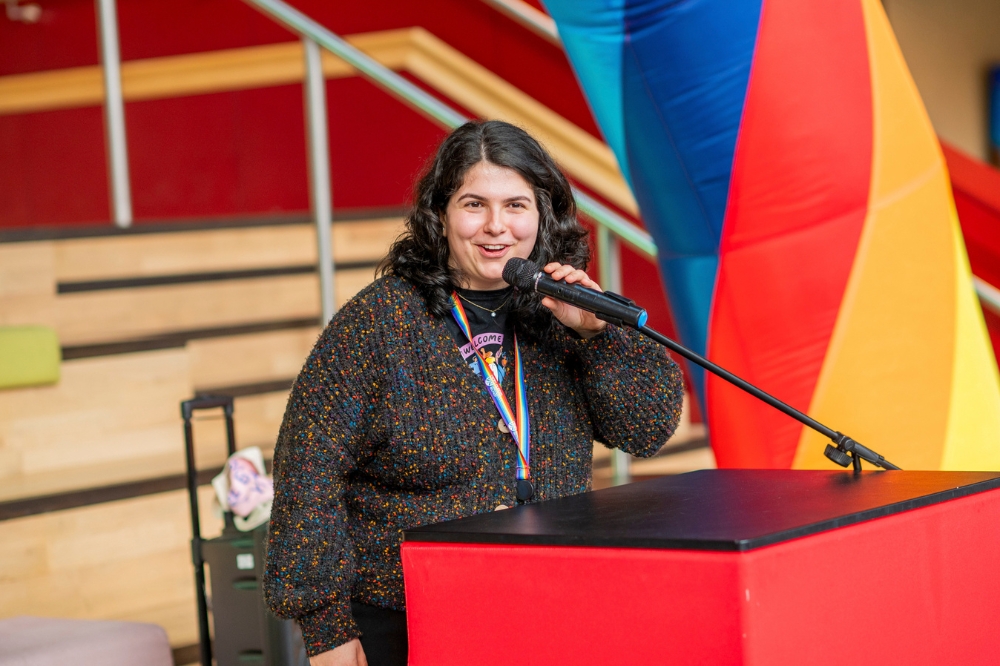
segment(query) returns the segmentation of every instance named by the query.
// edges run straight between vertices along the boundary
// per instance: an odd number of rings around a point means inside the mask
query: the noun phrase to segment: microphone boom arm
[[[899,470],[900,468],[886,460],[884,457],[847,436],[826,426],[784,402],[778,399],[653,329],[643,325],[635,327],[639,332],[771,406],[830,439],[834,445],[827,444],[824,453],[830,460],[843,467],[853,464],[854,472],[860,472],[862,459],[878,467],[889,470]]]

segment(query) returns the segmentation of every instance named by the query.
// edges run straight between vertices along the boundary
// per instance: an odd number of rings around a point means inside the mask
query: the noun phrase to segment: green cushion
[[[51,328],[43,326],[0,326],[0,389],[52,384],[59,381],[60,373],[61,352],[56,332]]]

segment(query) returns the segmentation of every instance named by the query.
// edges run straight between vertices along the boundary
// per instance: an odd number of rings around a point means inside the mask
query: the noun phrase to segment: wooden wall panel
[[[90,238],[68,239],[54,244],[56,281],[65,282],[171,275],[307,265],[316,263],[316,243],[314,226],[307,224],[282,225]],[[337,222],[333,225],[332,244],[335,263],[377,261],[385,255],[390,244],[404,228],[400,217]]]
[[[405,229],[403,218],[385,218],[354,222],[341,222],[333,224],[332,243],[335,263],[370,261],[380,261],[387,253],[391,244]]]
[[[706,447],[659,457],[635,461],[632,467],[632,474],[639,476],[654,476],[683,473],[704,469],[716,469],[715,458],[711,448]]]
[[[184,473],[183,422],[179,412],[179,403],[195,394],[186,381],[187,362],[183,350],[134,354],[127,364],[122,357],[88,359],[99,372],[89,374],[69,372],[74,391],[62,383],[41,400],[37,391],[30,397],[23,391],[0,392],[0,501],[4,501]],[[270,459],[287,401],[286,390],[235,398],[234,417],[237,447],[259,446]],[[221,410],[196,413],[193,423],[197,464],[200,469],[219,467],[225,460],[225,427]],[[149,383],[130,382],[113,391],[104,388],[87,391],[88,386],[98,387],[102,375],[110,375],[128,365],[156,371],[155,364],[175,364],[174,376],[163,382],[151,376]],[[141,361],[148,356],[161,357],[154,363]],[[97,375],[94,384],[79,381]]]
[[[234,410],[239,410],[240,415],[236,424],[238,441],[246,445],[253,445],[260,446],[265,452],[266,458],[271,456],[288,400],[288,393],[284,391],[240,398],[237,399]]]
[[[151,622],[164,626],[173,646],[197,643],[197,633],[193,570],[190,557],[190,527],[186,492],[176,491],[2,522],[0,522],[0,617],[27,614],[76,618],[127,620]],[[213,515],[211,489],[203,486],[199,494],[204,537],[218,535],[222,521]]]
[[[56,290],[54,272],[54,246],[49,242],[0,244],[0,325],[17,325],[30,324],[55,326],[57,319],[55,304]]]
[[[340,307],[367,285],[373,281],[374,277],[374,273],[373,269],[367,268],[342,270],[336,272],[335,279],[336,304],[338,308]]]
[[[47,483],[59,486],[59,478],[77,488],[93,484],[87,472],[95,467],[111,467],[124,464],[134,473],[147,459],[153,468],[137,478],[177,473],[183,450],[178,404],[191,395],[187,352],[181,349],[67,361],[63,365],[61,382],[57,385],[0,392],[0,487],[0,500],[14,488],[21,494],[36,494],[24,478],[55,473]],[[167,473],[156,468],[169,460],[176,460]]]
[[[58,331],[61,343],[75,345],[129,339],[173,331],[230,326],[265,321],[318,317],[319,299],[318,278],[307,274],[265,278],[171,285],[128,289],[119,289],[63,294],[57,300],[59,322]]]
[[[64,362],[59,385],[0,392],[0,502],[180,474],[184,471],[183,432],[178,403],[201,389],[287,380],[298,373],[321,328],[313,327],[190,341],[181,348],[75,359]],[[56,295],[56,283],[294,266],[314,263],[314,231],[310,225],[279,226],[0,244],[0,322],[50,323],[56,326],[63,346],[116,341],[174,331],[318,316],[318,279],[312,274],[75,292]],[[51,616],[144,621],[163,625],[175,647],[197,642],[189,524],[185,491],[173,491],[0,522],[0,617],[23,613]],[[260,446],[270,458],[287,401],[285,390],[235,398],[236,435],[239,447]],[[402,228],[397,218],[334,225],[335,260],[340,263],[377,262]],[[198,468],[215,468],[225,460],[222,413],[199,413],[194,424]],[[336,271],[336,302],[341,305],[374,278],[371,266]],[[209,535],[217,533],[221,520],[211,513],[210,489],[202,489],[202,519]]]
[[[271,458],[287,401],[288,393],[284,391],[235,398],[234,404],[234,423],[237,447],[242,448],[256,446],[261,448],[266,458]],[[222,412],[218,411],[200,412],[193,421],[194,438],[196,447],[196,464],[201,469],[221,466],[225,460],[225,433]]]
[[[315,233],[309,225],[290,225],[225,229],[60,240],[56,245],[56,280],[63,282],[199,273],[304,265],[315,262]]]
[[[190,356],[191,382],[195,390],[279,380],[295,377],[302,367],[320,332],[317,327],[244,335],[192,340],[187,345]]]
[[[80,345],[135,338],[182,330],[221,327],[277,320],[319,317],[319,289],[317,276],[311,274],[95,291],[62,294],[56,299],[59,339],[65,345]],[[374,279],[373,268],[338,270],[335,277],[336,303],[341,305]]]
[[[0,102],[0,113],[9,113],[28,112],[99,104],[103,93],[103,85],[102,74],[99,66],[87,66],[33,73],[7,76],[0,80],[3,102]]]
[[[63,377],[59,385],[0,392],[0,501],[181,473],[184,468],[179,402],[201,389],[290,379],[297,375],[319,332],[319,327],[189,341],[187,348],[69,360],[63,364]],[[278,319],[317,317],[318,289],[316,276],[304,275],[73,293],[53,297],[55,274],[82,279],[109,276],[85,270],[83,260],[108,265],[111,274],[124,269],[102,253],[109,247],[79,238],[80,244],[60,255],[59,243],[0,244],[4,257],[1,299],[14,295],[37,303],[41,294],[57,307],[61,344],[68,345],[118,340],[193,328],[205,328]],[[287,398],[285,393],[240,397],[235,405],[239,446],[257,445],[271,452]],[[147,236],[113,238],[143,244],[115,246],[115,256],[129,256],[128,270],[159,272],[185,267],[181,260],[189,248],[185,243],[164,245],[158,259],[141,262],[141,254],[159,247]],[[200,467],[222,464],[222,428],[197,427]],[[342,304],[374,278],[371,267],[336,272],[337,303]],[[357,255],[381,253],[398,226],[398,220],[375,221],[376,239],[358,243]],[[261,249],[256,259],[266,260],[267,246],[282,236],[249,235],[247,245]],[[219,252],[203,251],[201,258],[222,258],[225,244],[218,236],[197,236]],[[359,228],[342,225],[342,243],[355,243]],[[287,249],[313,233],[305,226],[307,233],[283,245]],[[277,261],[287,261],[289,254],[276,250]],[[171,241],[172,234],[155,234],[161,240]]]
[[[132,482],[159,477],[182,474],[185,468],[183,450],[163,454],[118,461],[112,464],[104,462],[23,475],[17,467],[7,471],[14,475],[0,477],[0,502],[40,496],[55,495],[78,490]]]
[[[48,495],[88,488],[180,474],[185,470],[182,421],[179,415],[179,401],[193,395],[188,393],[163,404],[171,413],[161,431],[164,440],[169,440],[166,452],[144,454],[133,457],[89,463],[24,473],[19,449],[11,449],[10,463],[0,478],[0,501]],[[267,459],[271,457],[287,401],[287,392],[282,391],[237,398],[233,404],[237,447],[259,446]],[[222,466],[226,456],[224,420],[220,411],[197,412],[193,423],[197,465],[200,470]],[[136,440],[129,439],[131,433],[126,432],[119,438],[127,443],[142,445],[141,433],[135,433]],[[84,441],[79,444],[80,450],[93,450],[94,443]],[[60,443],[71,450],[75,440],[69,439]],[[39,454],[52,455],[52,451],[42,450]]]

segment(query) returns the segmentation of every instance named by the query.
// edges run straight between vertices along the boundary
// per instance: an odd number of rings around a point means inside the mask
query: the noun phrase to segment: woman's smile
[[[503,256],[509,246],[505,245],[478,245],[484,255],[491,257],[496,257]]]

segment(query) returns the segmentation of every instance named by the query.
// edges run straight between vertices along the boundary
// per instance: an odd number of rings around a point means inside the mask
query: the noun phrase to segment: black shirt
[[[470,328],[476,345],[483,353],[487,362],[498,364],[500,382],[508,392],[506,377],[508,372],[513,370],[514,342],[513,318],[507,316],[513,295],[513,287],[498,290],[482,291],[458,289],[460,301],[469,321]],[[445,318],[448,328],[459,347],[460,352],[472,370],[478,375],[481,371],[472,346],[451,314]]]

